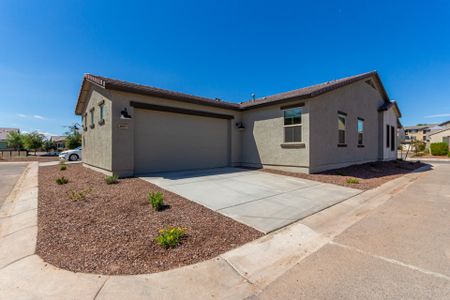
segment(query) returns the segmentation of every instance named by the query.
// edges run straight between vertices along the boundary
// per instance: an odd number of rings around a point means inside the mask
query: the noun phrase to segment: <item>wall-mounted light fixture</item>
[[[126,106],[121,112],[121,117],[119,118],[124,119],[130,119],[132,118],[130,114],[129,116]]]
[[[237,122],[236,124],[235,122],[235,126],[238,128],[236,129],[243,130],[245,129],[244,123],[243,125],[243,122]]]

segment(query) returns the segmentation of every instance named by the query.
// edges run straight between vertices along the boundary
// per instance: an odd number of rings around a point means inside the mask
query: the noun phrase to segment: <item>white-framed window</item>
[[[284,143],[297,143],[302,142],[302,107],[295,107],[293,108],[286,109],[283,111],[284,123]]]
[[[357,122],[358,138],[358,145],[363,145],[364,141],[364,119],[360,118],[359,117]]]
[[[347,114],[342,112],[338,112],[338,145],[345,145],[346,143],[346,122]]]

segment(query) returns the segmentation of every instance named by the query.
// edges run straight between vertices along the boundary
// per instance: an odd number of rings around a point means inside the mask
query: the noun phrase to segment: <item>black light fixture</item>
[[[235,126],[240,130],[246,129],[245,128],[245,127],[243,123],[244,122],[238,122],[234,124],[236,125]]]
[[[130,119],[132,118],[130,114],[129,116],[126,106],[121,112],[121,117],[119,118],[124,119]]]

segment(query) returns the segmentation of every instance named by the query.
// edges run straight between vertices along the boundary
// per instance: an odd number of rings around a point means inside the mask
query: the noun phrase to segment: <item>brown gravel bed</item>
[[[266,172],[291,176],[328,183],[364,190],[368,190],[379,186],[389,181],[411,172],[416,169],[426,165],[425,163],[402,161],[398,160],[396,161],[376,162],[350,166],[345,168],[337,169],[315,174],[306,174],[289,172],[276,170],[264,169]],[[360,183],[347,183],[348,178],[357,178]]]
[[[104,175],[79,165],[68,165],[66,171],[59,171],[59,166],[39,167],[38,237],[37,242],[37,253],[47,262],[60,268],[72,271],[102,274],[139,274],[157,272],[195,263],[212,258],[224,252],[262,236],[263,234],[253,229],[170,192],[137,178],[122,179],[117,185],[107,185],[104,180]],[[164,249],[154,243],[153,239],[157,236],[158,230],[167,226],[180,226],[186,228],[187,236],[178,248]],[[170,208],[160,212],[153,211],[146,198],[148,191],[162,191]],[[71,201],[68,194],[71,190],[88,192],[85,200]],[[69,179],[69,184],[58,186],[54,180],[63,175]]]

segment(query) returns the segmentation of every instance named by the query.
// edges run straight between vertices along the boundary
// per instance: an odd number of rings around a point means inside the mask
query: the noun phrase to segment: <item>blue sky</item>
[[[391,98],[398,100],[403,116],[403,124],[445,121],[450,118],[450,3],[446,1],[225,1],[67,1],[15,1],[2,0],[0,6],[0,127],[18,127],[25,131],[37,130],[51,134],[60,134],[65,131],[64,126],[80,120],[73,113],[83,73],[90,73],[215,98],[233,101],[248,100],[253,92],[259,97],[373,70],[378,71]]]

